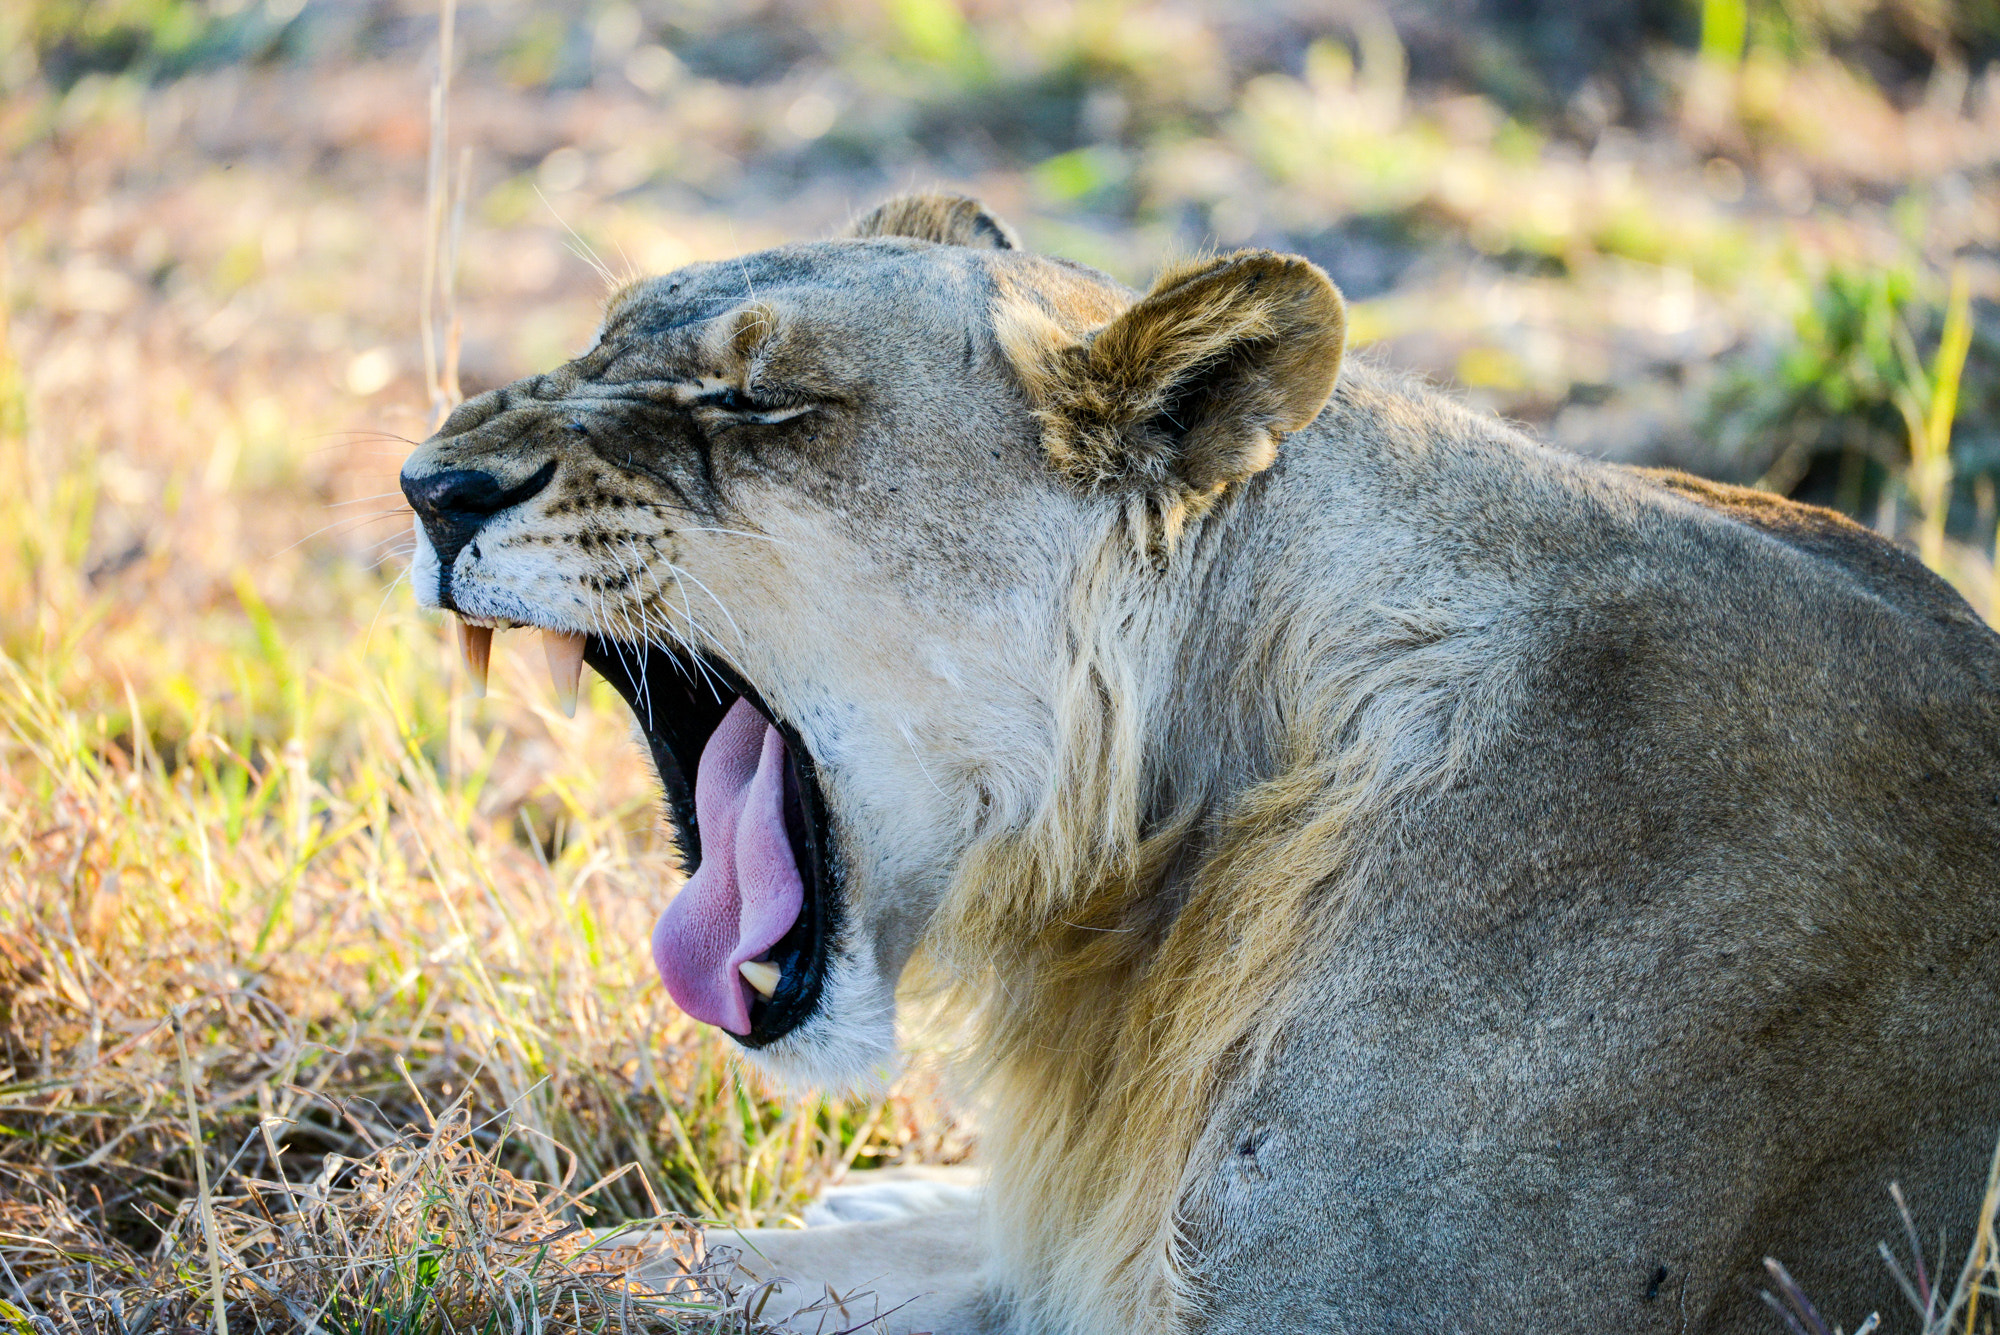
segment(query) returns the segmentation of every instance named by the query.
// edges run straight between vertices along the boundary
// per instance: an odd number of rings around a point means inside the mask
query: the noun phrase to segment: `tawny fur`
[[[1422,389],[1343,363],[1340,296],[1306,261],[1256,251],[1176,265],[1146,294],[1015,249],[1007,229],[969,199],[921,197],[884,204],[840,240],[684,270],[615,297],[599,347],[565,367],[466,404],[411,467],[487,469],[510,484],[559,459],[548,494],[489,528],[453,574],[467,610],[593,634],[667,636],[726,657],[813,746],[846,840],[848,923],[820,1013],[755,1059],[782,1078],[865,1080],[892,1037],[890,995],[950,1034],[984,1107],[984,1243],[961,1238],[972,1217],[753,1236],[769,1272],[877,1287],[908,1302],[892,1329],[1082,1334],[1201,1329],[1756,1330],[1755,1267],[1768,1246],[1837,1299],[1877,1301],[1872,1214],[1892,1170],[1939,1209],[1966,1209],[2000,1103],[1989,1062],[2000,916],[2000,648],[1958,598],[1907,556],[1838,517],[1749,492],[1561,457]],[[1260,1136],[1275,1127],[1283,1190],[1261,1195]]]
[[[941,244],[1006,250],[1018,248],[1013,230],[974,201],[960,196],[917,194],[895,197],[853,221],[843,234],[860,240],[875,237],[909,237]]]
[[[1149,553],[1161,557],[1185,526],[1230,486],[1270,466],[1284,433],[1304,426],[1317,415],[1338,377],[1346,323],[1341,296],[1321,271],[1300,257],[1241,251],[1230,256],[1186,261],[1166,270],[1145,297],[1101,328],[1074,338],[1030,300],[1011,293],[994,313],[996,331],[1035,406],[1047,455],[1058,473],[1080,487],[1130,497]]]
[[[972,847],[920,966],[952,982],[943,1014],[976,1017],[965,1050],[989,1102],[982,1148],[994,1196],[989,1235],[1022,1275],[1039,1276],[1035,1303],[1071,1331],[1171,1329],[1198,1315],[1202,1298],[1187,1286],[1175,1216],[1194,1142],[1211,1114],[1218,1087],[1257,1065],[1291,1011],[1287,990],[1301,963],[1334,947],[1357,829],[1376,829],[1418,791],[1447,783],[1478,739],[1467,721],[1485,684],[1462,609],[1406,609],[1352,624],[1299,621],[1272,626],[1240,668],[1242,699],[1268,701],[1287,753],[1283,773],[1247,791],[1195,828],[1213,793],[1187,793],[1185,810],[1157,815],[1142,735],[1151,706],[1134,651],[1156,637],[1133,590],[1191,576],[1186,558],[1161,575],[1132,548],[1122,527],[1106,532],[1073,614],[1070,662],[1058,714],[1067,746],[1036,811],[1009,831]],[[1160,902],[1171,861],[1201,848],[1175,903]],[[1271,695],[1270,681],[1302,683],[1304,691]]]

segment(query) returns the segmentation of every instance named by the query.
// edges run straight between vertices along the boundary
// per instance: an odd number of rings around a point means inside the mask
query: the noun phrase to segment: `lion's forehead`
[[[607,303],[605,337],[655,339],[699,352],[710,329],[747,308],[769,307],[785,318],[838,334],[926,344],[945,331],[990,331],[997,296],[1030,292],[1055,313],[1074,312],[1082,328],[1100,323],[1131,299],[1131,293],[1112,279],[1087,267],[1020,252],[979,251],[897,237],[789,244],[724,260],[703,261],[629,284]]]
[[[787,246],[719,261],[697,262],[666,274],[639,280],[614,297],[607,315],[611,328],[642,334],[689,329],[750,304],[781,303],[792,311],[830,320],[879,318],[891,303],[917,317],[926,312],[960,318],[978,309],[976,268],[962,257],[942,254],[943,247],[890,247],[881,243],[829,242]]]

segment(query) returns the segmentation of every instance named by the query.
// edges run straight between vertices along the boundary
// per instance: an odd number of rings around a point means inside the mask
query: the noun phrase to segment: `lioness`
[[[496,626],[541,627],[561,691],[587,661],[629,701],[658,771],[689,878],[659,923],[652,950],[672,996],[783,1081],[851,1087],[891,1070],[899,999],[961,1029],[963,1070],[984,1099],[980,1204],[752,1238],[746,1268],[789,1279],[767,1316],[835,1289],[871,1291],[900,1332],[1772,1330],[1757,1293],[1769,1253],[1833,1314],[1904,1316],[1874,1245],[1895,1226],[1886,1186],[1899,1181],[1925,1227],[1967,1234],[2000,1112],[2000,644],[1955,594],[1900,550],[1836,515],[1744,490],[1564,456],[1418,386],[1343,361],[1343,301],[1303,259],[1253,250],[1176,265],[1143,297],[1084,267],[1027,253],[973,201],[914,196],[878,208],[841,237],[690,267],[618,293],[589,352],[461,406],[402,473],[421,526],[413,578],[424,604],[455,610],[479,661]]]

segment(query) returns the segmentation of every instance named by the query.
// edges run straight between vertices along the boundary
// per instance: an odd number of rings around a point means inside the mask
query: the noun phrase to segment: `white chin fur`
[[[793,1092],[816,1090],[838,1094],[880,1094],[898,1074],[900,1063],[895,1040],[895,1006],[893,993],[875,972],[842,953],[834,958],[816,1010],[804,1024],[768,1046],[744,1053],[749,1061],[778,1085]]]
[[[408,574],[419,606],[432,609],[440,606],[438,594],[440,569],[437,554],[420,521],[413,521],[415,545]]]

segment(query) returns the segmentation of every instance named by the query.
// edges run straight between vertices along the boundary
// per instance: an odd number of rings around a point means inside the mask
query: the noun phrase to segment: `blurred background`
[[[394,473],[457,379],[475,393],[583,350],[610,281],[833,230],[890,192],[936,186],[980,195],[1035,248],[1079,258],[1139,287],[1171,257],[1253,244],[1309,255],[1347,292],[1358,355],[1412,370],[1583,455],[1688,469],[1837,507],[1915,549],[1991,617],[2000,450],[2000,0],[1262,0],[1261,4],[1005,0],[463,0],[440,86],[441,10],[420,0],[8,0],[0,9],[0,560],[0,1210],[57,1248],[5,1243],[17,1271],[72,1284],[79,1255],[130,1260],[185,1230],[198,1142],[223,1188],[331,1152],[360,1157],[455,1098],[529,1130],[488,1150],[536,1182],[644,1162],[600,1197],[608,1219],[665,1209],[770,1223],[852,1165],[962,1158],[977,1136],[921,1070],[887,1099],[775,1102],[671,1012],[644,958],[647,929],[672,888],[646,776],[608,692],[572,722],[551,711],[537,655],[501,641],[490,699],[469,700],[446,634],[399,587],[409,532]]]

